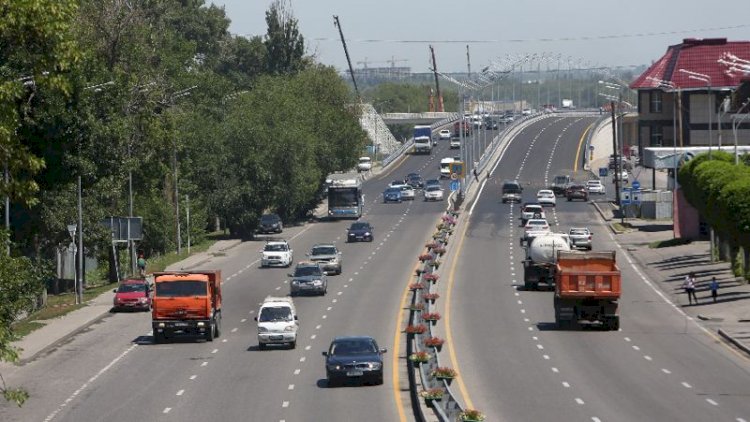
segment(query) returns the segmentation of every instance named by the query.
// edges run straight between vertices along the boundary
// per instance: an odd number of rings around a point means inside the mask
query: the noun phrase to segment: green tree
[[[294,15],[290,4],[283,0],[275,0],[266,13],[267,33],[264,41],[267,51],[267,58],[268,72],[272,74],[286,74],[295,73],[303,69],[307,65],[303,59],[304,49],[304,39],[298,28],[298,22]]]

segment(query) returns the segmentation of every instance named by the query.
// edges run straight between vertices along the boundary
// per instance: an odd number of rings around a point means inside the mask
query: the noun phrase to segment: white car
[[[525,225],[526,222],[531,219],[546,219],[546,214],[541,204],[526,204],[522,209],[521,213],[521,217],[522,225]]]
[[[534,237],[538,236],[541,233],[546,233],[550,232],[550,228],[548,223],[546,219],[529,219],[524,226],[524,233],[520,240],[520,246],[528,245]]]
[[[262,255],[261,260],[261,267],[268,267],[275,266],[290,267],[293,262],[293,250],[287,242],[286,240],[269,240],[261,252]]]
[[[443,189],[439,186],[435,185],[432,185],[425,188],[423,193],[425,201],[442,201],[444,198],[444,193]]]
[[[556,197],[553,191],[548,189],[542,189],[537,192],[537,202],[543,206],[547,205],[550,206],[556,206]]]
[[[414,200],[415,198],[415,192],[414,188],[409,185],[402,185],[401,188],[401,198],[405,200]]]
[[[621,176],[620,180],[625,183],[628,183],[628,179],[629,179],[627,170],[622,170],[621,172]],[[614,182],[615,181],[613,177],[613,184]]]
[[[258,341],[258,348],[262,349],[271,344],[279,344],[286,345],[293,350],[296,346],[298,327],[298,319],[295,307],[292,299],[288,297],[278,297],[268,296],[262,303],[255,320],[257,321]]]
[[[586,184],[587,189],[589,194],[606,194],[606,190],[604,185],[602,184],[600,180],[596,179],[598,180],[588,180]]]
[[[451,138],[451,134],[450,130],[446,129],[444,129],[439,131],[439,138],[442,139],[449,139]]]
[[[461,142],[459,137],[455,137],[450,139],[449,148],[452,149],[459,149],[461,146]]]
[[[372,161],[370,157],[360,157],[358,161],[357,168],[358,172],[368,171],[371,170],[372,166]]]

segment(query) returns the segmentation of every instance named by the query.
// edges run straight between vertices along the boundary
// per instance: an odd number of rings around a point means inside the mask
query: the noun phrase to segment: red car
[[[151,307],[151,289],[149,283],[143,279],[128,279],[121,282],[118,288],[114,290],[115,296],[113,300],[113,310],[136,310],[149,311]]]

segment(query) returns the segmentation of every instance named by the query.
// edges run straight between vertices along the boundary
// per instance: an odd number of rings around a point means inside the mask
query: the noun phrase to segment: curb
[[[233,243],[226,247],[219,249],[220,252],[223,252],[233,248],[241,244],[242,242],[242,240],[238,239],[233,242]]]
[[[17,366],[22,366],[33,361],[42,355],[47,353],[53,350],[63,343],[74,337],[90,327],[92,325],[100,321],[110,314],[111,306],[109,309],[96,316],[90,321],[76,328],[72,331],[59,339],[39,350],[29,357],[20,359],[16,363]]]
[[[747,346],[743,343],[733,337],[720,328],[719,330],[718,328],[718,334],[738,348],[747,354],[750,355],[750,347]]]

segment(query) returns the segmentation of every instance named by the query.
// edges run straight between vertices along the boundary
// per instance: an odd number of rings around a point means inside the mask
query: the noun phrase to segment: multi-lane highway
[[[290,241],[298,261],[317,242],[336,241],[344,255],[343,275],[330,277],[327,296],[295,298],[300,326],[297,348],[258,350],[254,315],[264,296],[287,294],[288,269],[259,269],[261,241],[248,241],[213,259],[203,267],[221,269],[225,277],[223,335],[214,342],[183,342],[155,345],[150,334],[150,315],[134,313],[113,314],[29,365],[3,372],[10,384],[26,386],[32,396],[23,408],[0,405],[0,421],[250,420],[273,421],[363,420],[368,421],[412,420],[398,369],[398,320],[404,288],[413,276],[416,260],[446,204],[417,201],[383,205],[380,195],[389,182],[416,171],[426,178],[437,178],[440,158],[458,154],[448,150],[448,141],[441,141],[431,156],[410,156],[385,173],[365,182],[366,219],[374,225],[375,242],[344,244],[347,221],[317,222],[287,228],[282,235]],[[551,291],[523,291],[522,249],[518,248],[520,206],[500,202],[500,187],[504,179],[518,179],[525,185],[524,200],[532,200],[538,188],[547,185],[556,174],[575,169],[582,136],[594,117],[552,115],[539,120],[522,130],[507,147],[475,202],[467,204],[465,213],[472,212],[460,227],[442,269],[444,318],[437,333],[450,339],[443,360],[461,372],[452,389],[464,405],[481,409],[492,420],[524,421],[580,420],[607,421],[660,420],[750,420],[748,360],[727,348],[693,322],[648,283],[615,242],[588,203],[559,201],[556,209],[547,213],[554,231],[584,224],[594,230],[594,249],[616,249],[623,276],[620,331],[561,331],[555,327]],[[370,334],[387,350],[384,385],[328,388],[321,353],[335,335]]]
[[[381,194],[390,181],[404,178],[408,172],[420,172],[426,179],[439,177],[439,159],[458,154],[448,150],[448,140],[442,140],[431,156],[410,156],[387,172],[365,183],[365,219],[374,225],[375,240],[371,243],[344,243],[348,221],[317,222],[288,228],[282,233],[294,249],[296,261],[302,259],[314,243],[335,241],[344,254],[343,274],[330,277],[327,296],[295,298],[300,327],[296,350],[272,349],[257,350],[257,328],[253,316],[265,296],[288,294],[288,269],[259,269],[261,241],[249,241],[229,250],[226,256],[217,256],[202,267],[221,269],[225,278],[224,291],[223,335],[213,342],[184,342],[155,345],[150,334],[150,315],[146,313],[113,314],[35,362],[9,372],[9,382],[29,389],[31,398],[22,409],[0,405],[0,418],[4,421],[59,420],[63,421],[200,420],[316,421],[357,419],[377,421],[402,419],[409,404],[400,402],[402,394],[394,384],[394,344],[398,330],[396,325],[403,292],[413,273],[417,258],[447,202],[423,202],[421,197],[399,204],[383,204]],[[341,335],[372,335],[387,351],[384,384],[380,386],[327,388],[322,353],[333,337]]]
[[[554,231],[565,231],[572,226],[588,226],[594,230],[594,250],[616,250],[623,277],[623,296],[621,300],[621,330],[612,332],[591,330],[565,331],[556,329],[551,291],[523,291],[523,249],[518,247],[521,233],[519,206],[500,203],[500,185],[504,179],[517,179],[528,186],[523,193],[524,201],[533,201],[538,188],[549,183],[556,174],[574,169],[582,134],[594,118],[557,116],[541,120],[528,127],[512,141],[473,208],[460,248],[445,266],[451,277],[449,325],[454,365],[459,367],[461,383],[453,389],[466,405],[483,410],[493,420],[522,421],[557,421],[561,420],[626,421],[664,420],[677,421],[750,421],[750,405],[747,399],[750,383],[749,361],[728,348],[692,321],[643,278],[624,250],[620,250],[590,204],[558,199],[558,206],[546,215]]]

